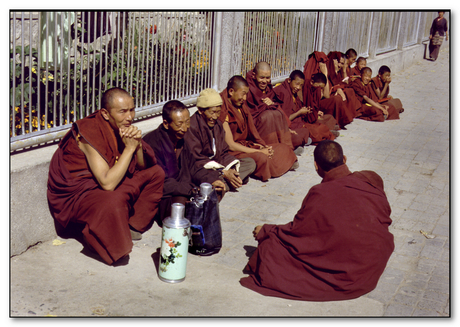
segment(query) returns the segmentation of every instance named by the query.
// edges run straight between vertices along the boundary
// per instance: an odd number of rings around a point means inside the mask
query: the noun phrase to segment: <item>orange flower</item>
[[[168,245],[168,246],[172,248],[175,247],[174,240],[173,242],[172,238],[168,240],[165,239],[165,241]]]

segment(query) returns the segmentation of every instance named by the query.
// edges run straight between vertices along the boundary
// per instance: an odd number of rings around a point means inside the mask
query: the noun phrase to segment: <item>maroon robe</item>
[[[331,133],[330,128],[318,121],[318,112],[317,110],[309,114],[298,116],[293,120],[291,122],[291,128],[298,130],[302,128],[309,130],[310,136],[312,140],[312,144],[316,144],[321,141],[327,139],[333,140],[336,137]],[[288,117],[301,109],[304,106],[298,96],[293,94],[290,88],[288,80],[287,79],[281,84],[273,89],[281,102],[281,106],[283,110]]]
[[[326,63],[328,62],[328,58],[324,52],[322,52],[316,51],[309,55],[309,57],[304,66],[304,70],[303,72],[305,76],[305,84],[311,80],[311,76],[314,74],[321,72],[319,68],[319,63]]]
[[[397,112],[400,113],[404,111],[401,101],[397,98],[388,99],[389,94],[390,87],[388,86],[386,91],[385,94],[381,94],[381,96],[379,102],[382,103],[386,103],[387,102],[394,106]],[[384,86],[384,84],[379,75],[376,76],[376,77],[372,78],[370,83],[373,90],[377,96],[376,89],[379,89],[380,93],[382,93]],[[382,101],[382,99],[387,99],[389,100],[385,101]]]
[[[353,76],[361,76],[361,73],[359,69],[357,64],[352,68],[351,69],[350,74],[352,75],[348,76],[351,78]],[[350,83],[353,81],[349,79],[349,83]]]
[[[358,111],[357,118],[370,121],[375,121],[384,122],[385,118],[383,112],[379,109],[369,104],[363,97],[366,96],[375,102],[379,102],[376,95],[372,89],[370,84],[364,85],[361,79],[357,79],[350,83],[355,92],[356,96],[361,103],[361,107]],[[389,116],[386,119],[399,119],[399,114],[394,106],[388,103],[381,103],[389,106],[388,111]]]
[[[289,130],[289,120],[281,109],[278,102],[274,101],[275,95],[272,85],[268,84],[266,91],[262,92],[257,85],[255,79],[255,74],[254,69],[246,73],[246,79],[249,85],[249,91],[247,95],[247,103],[254,121],[256,127],[262,139],[268,144],[282,143],[287,145],[292,149],[294,149],[290,131]],[[276,104],[268,106],[261,100],[268,97]]]
[[[219,118],[222,123],[227,120],[235,142],[247,147],[258,149],[260,148],[257,144],[265,146],[267,145],[260,136],[254,124],[253,118],[245,101],[240,109],[234,107],[231,101],[228,97],[226,88],[220,94],[223,100],[221,114]],[[274,144],[267,144],[275,150],[273,156],[270,160],[267,155],[258,152],[254,153],[246,153],[238,151],[229,151],[229,153],[239,159],[249,157],[253,159],[256,163],[256,169],[252,175],[266,182],[269,178],[281,176],[289,170],[297,159],[296,156],[290,147],[282,143],[276,143]]]
[[[384,192],[382,179],[373,171],[364,171],[351,173],[345,164],[327,172],[321,183],[312,187],[304,199],[300,209],[292,221],[284,225],[264,224],[257,236],[258,246],[244,270],[251,275],[240,280],[242,285],[264,295],[296,300],[315,301],[332,301],[353,299],[372,291],[376,286],[394,249],[394,239],[388,228],[391,223],[390,215],[391,209]]]
[[[217,120],[212,130],[198,111],[192,115],[190,122],[190,128],[184,137],[186,147],[191,153],[194,163],[191,167],[190,171],[193,183],[199,185],[204,182],[212,183],[219,179],[222,179],[219,170],[207,169],[203,167],[209,162],[214,161],[226,167],[237,159],[228,152],[228,145],[225,141],[225,133],[221,121]],[[216,152],[213,151],[213,138],[215,141]]]
[[[74,123],[71,130],[64,136],[50,163],[47,195],[51,214],[64,228],[70,222],[84,224],[83,234],[90,246],[94,248],[106,263],[111,264],[131,252],[133,246],[129,225],[140,232],[146,231],[150,226],[156,213],[163,189],[164,173],[160,166],[156,165],[156,160],[153,151],[149,145],[142,141],[145,162],[148,168],[139,171],[136,166],[137,158],[134,154],[125,176],[115,190],[111,191],[103,190],[91,172],[85,155],[78,146],[76,139],[78,135],[86,140],[107,162],[110,168],[114,166],[122,152],[123,142],[117,137],[107,121],[101,115],[100,110]]]
[[[328,54],[329,61],[328,62],[328,80],[330,91],[330,98],[328,99],[323,99],[322,104],[324,107],[329,108],[334,101],[329,99],[333,97],[340,97],[340,100],[342,100],[343,110],[336,111],[336,114],[340,116],[340,119],[335,116],[338,121],[340,126],[343,127],[348,123],[346,122],[352,122],[356,116],[356,112],[361,106],[360,102],[357,99],[352,88],[347,83],[343,82],[343,76],[342,71],[335,72],[334,61],[335,58],[338,62],[342,57],[342,53],[335,51]],[[340,89],[344,92],[346,98],[345,102],[336,92]]]

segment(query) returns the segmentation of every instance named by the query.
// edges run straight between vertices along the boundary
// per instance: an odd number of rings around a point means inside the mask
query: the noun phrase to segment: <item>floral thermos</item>
[[[171,283],[175,283],[182,282],[185,278],[190,231],[190,221],[184,217],[185,207],[183,204],[177,203],[173,203],[171,209],[171,216],[163,220],[162,238],[161,247],[159,269],[159,276],[160,280]]]

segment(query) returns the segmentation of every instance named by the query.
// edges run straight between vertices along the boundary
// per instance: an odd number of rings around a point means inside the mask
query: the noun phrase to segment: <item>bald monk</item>
[[[289,129],[290,121],[281,109],[279,101],[277,99],[271,83],[271,66],[266,62],[258,62],[252,71],[247,72],[246,79],[249,85],[249,92],[247,96],[247,102],[254,120],[257,129],[261,137],[268,144],[283,143],[294,149],[301,147],[309,142],[308,137],[308,131],[304,129],[297,130]]]
[[[291,121],[291,127],[296,129],[305,128],[309,130],[310,137],[313,145],[321,141],[327,139],[334,139],[336,131],[328,129],[328,126],[318,121],[318,110],[313,109],[310,105],[309,107],[304,106],[297,93],[303,89],[305,82],[305,75],[299,70],[294,70],[286,80],[281,84],[275,87],[274,90],[278,98],[281,102],[282,109]],[[311,79],[308,83],[312,83]]]
[[[310,189],[292,222],[282,225],[267,224],[255,227],[253,234],[258,243],[258,247],[250,259],[244,271],[250,275],[239,280],[242,285],[263,295],[296,300],[313,301],[337,301],[357,298],[373,290],[376,286],[394,249],[394,239],[388,228],[392,222],[390,218],[391,209],[385,194],[383,182],[380,176],[372,171],[361,171],[350,173],[340,145],[333,141],[327,140],[319,143],[314,150],[314,167],[323,181]]]
[[[374,92],[377,96],[379,103],[386,102],[386,101],[395,107],[398,113],[404,112],[404,109],[400,100],[396,98],[394,98],[389,94],[390,90],[389,86],[391,82],[391,71],[389,67],[383,64],[379,69],[377,76],[371,79],[371,87]]]
[[[251,114],[246,102],[247,93],[249,92],[249,87],[247,81],[241,76],[234,76],[228,81],[227,88],[220,93],[220,95],[223,101],[221,113],[219,119],[223,124],[225,132],[225,140],[229,147],[229,153],[239,159],[248,157],[253,159],[256,164],[256,168],[252,175],[262,181],[266,181],[270,178],[279,177],[291,169],[294,169],[297,158],[291,148],[285,144],[281,143],[267,144],[260,136],[256,128]]]
[[[70,222],[81,224],[83,228],[82,232],[88,246],[97,252],[104,261],[110,265],[127,256],[132,251],[133,241],[141,238],[141,233],[145,232],[152,224],[162,195],[165,172],[158,166],[152,148],[141,139],[142,133],[132,122],[135,116],[133,99],[129,93],[119,88],[111,88],[104,93],[101,100],[101,109],[74,123],[71,130],[62,139],[51,161],[50,166],[47,192],[50,211],[54,219],[64,227]]]
[[[211,87],[200,92],[197,102],[198,111],[192,115],[190,125],[190,130],[186,133],[184,138],[187,147],[191,153],[194,161],[191,171],[192,181],[194,184],[199,185],[204,182],[210,183],[217,190],[219,201],[227,191],[239,188],[246,182],[250,175],[254,172],[256,165],[252,158],[246,158],[238,159],[229,153],[229,149],[228,145],[225,141],[225,132],[222,124],[219,118],[223,101],[218,92]]]
[[[387,102],[383,103],[379,103],[378,99],[371,87],[370,82],[372,78],[372,71],[370,67],[366,67],[361,70],[361,79],[354,80],[351,84],[359,101],[361,102],[361,108],[358,109],[357,118],[369,121],[375,121],[382,122],[388,119],[399,119],[399,114],[394,106]]]

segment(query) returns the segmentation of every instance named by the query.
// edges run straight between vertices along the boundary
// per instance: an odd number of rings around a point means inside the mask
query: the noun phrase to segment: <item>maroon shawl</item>
[[[85,118],[76,121],[72,126],[72,129],[67,133],[61,141],[50,163],[47,193],[50,211],[53,217],[65,227],[74,217],[78,203],[84,197],[86,192],[100,187],[96,179],[91,172],[85,156],[78,146],[76,139],[78,134],[87,141],[105,160],[111,169],[120,155],[117,144],[117,139],[112,129],[109,124],[102,116],[99,110]],[[156,164],[155,156],[151,147],[142,140],[144,159],[148,168]],[[137,158],[134,154],[125,176],[132,177],[137,168],[136,167]]]
[[[255,77],[255,70],[247,71],[246,78],[249,85],[249,92],[247,95],[247,103],[253,117],[255,120],[264,110],[279,110],[285,117],[289,126],[290,124],[289,118],[285,116],[279,105],[279,100],[276,96],[271,83],[268,83],[267,87],[264,92],[260,90],[257,84]],[[274,104],[270,106],[266,105],[261,99],[268,98],[272,100]]]
[[[256,143],[266,146],[264,140],[260,136],[255,126],[249,107],[245,101],[240,109],[234,107],[231,101],[228,97],[227,91],[225,88],[220,94],[223,101],[221,108],[221,113],[219,119],[223,124],[228,116],[228,122],[233,135],[234,141],[248,147],[253,147],[255,142]]]
[[[325,63],[327,64],[328,60],[328,58],[324,52],[323,52],[316,51],[309,55],[308,59],[305,64],[303,73],[305,74],[305,84],[311,80],[312,75],[320,72],[319,65],[320,62]]]
[[[226,89],[220,93],[223,100],[222,110],[219,118],[223,123],[228,116],[228,123],[232,133],[234,141],[244,146],[252,148],[260,148],[255,143],[267,146],[266,142],[260,137],[246,103],[240,108],[241,112],[233,105],[227,94]],[[242,158],[251,157],[256,163],[256,169],[252,175],[266,182],[271,177],[279,177],[288,171],[297,159],[294,153],[288,145],[281,143],[275,143],[270,145],[274,151],[274,155],[271,159],[263,153],[246,153],[238,151],[232,151],[231,154],[238,158]]]
[[[310,189],[293,221],[283,225],[264,224],[257,237],[258,247],[250,259],[245,270],[250,276],[240,279],[240,284],[264,295],[298,300],[315,301],[331,301],[352,299],[363,295],[374,289],[394,249],[393,235],[389,231],[391,209],[384,192],[382,179],[373,171],[364,171],[351,173],[345,164],[328,172],[321,183]]]

